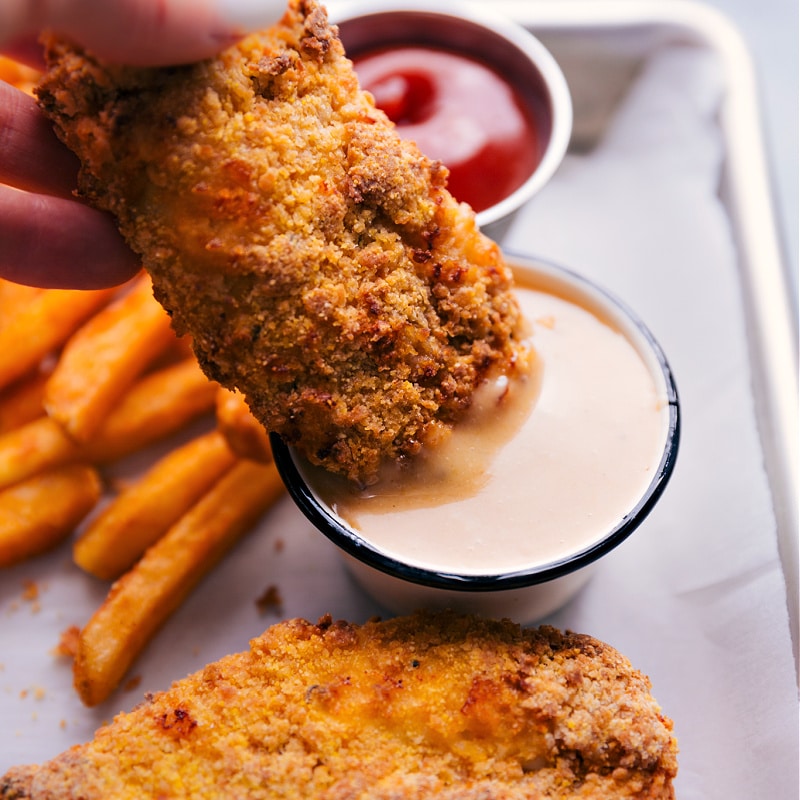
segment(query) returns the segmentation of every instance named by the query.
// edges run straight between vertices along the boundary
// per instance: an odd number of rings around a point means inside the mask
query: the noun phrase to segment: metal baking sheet
[[[709,326],[744,330],[745,368],[734,380],[753,402],[734,406],[725,420],[733,436],[752,430],[764,469],[764,485],[722,485],[707,449],[710,436],[696,420],[698,405],[718,410],[726,404],[711,383],[701,385],[689,406],[675,480],[656,510],[633,538],[602,564],[581,595],[547,621],[607,639],[652,678],[655,695],[675,722],[681,750],[677,792],[680,798],[797,797],[796,664],[793,653],[797,640],[797,394],[796,321],[788,298],[786,272],[776,233],[752,67],[735,30],[714,11],[682,1],[497,0],[491,5],[512,16],[543,39],[564,68],[575,100],[575,127],[569,169],[580,177],[583,157],[597,148],[654,51],[676,45],[705,52],[719,64],[726,88],[715,123],[725,150],[718,190],[735,244],[735,286],[742,303],[708,308]],[[95,728],[138,703],[144,691],[155,691],[225,654],[247,648],[248,639],[279,619],[298,616],[315,619],[325,613],[359,622],[387,611],[353,584],[333,546],[308,524],[287,498],[282,500],[165,625],[135,665],[125,686],[100,708],[83,708],[72,689],[70,664],[52,653],[64,628],[83,624],[106,595],[108,586],[81,573],[71,562],[69,546],[0,574],[0,773],[13,764],[42,761],[92,736]],[[719,600],[728,587],[685,584],[684,593],[666,597],[651,578],[666,554],[692,576],[704,574],[686,532],[714,541],[718,560],[734,559],[745,546],[714,527],[715,512],[727,502],[727,493],[759,522],[749,535],[780,550],[780,575],[771,560],[744,577],[765,588],[758,602],[730,605]],[[634,308],[656,306],[660,284],[640,282]],[[261,612],[255,602],[270,585],[278,589],[281,605]],[[612,290],[627,291],[622,275],[604,274]],[[673,533],[684,551],[668,551],[662,537]],[[529,256],[549,256],[517,234]],[[668,341],[682,320],[675,318],[660,330]],[[545,212],[549,201],[546,193],[533,201]],[[565,265],[578,270],[592,268],[589,262]],[[695,387],[682,384],[690,402]],[[689,486],[700,474],[702,486]]]

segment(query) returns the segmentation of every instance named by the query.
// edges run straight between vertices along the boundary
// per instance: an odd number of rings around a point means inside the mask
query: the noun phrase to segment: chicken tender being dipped
[[[678,748],[670,722],[650,693],[650,682],[613,648],[589,636],[441,612],[429,612],[361,626],[324,618],[315,625],[298,619],[277,624],[251,642],[250,651],[229,656],[180,681],[99,730],[94,741],[74,747],[42,766],[17,767],[0,778],[0,798],[22,800],[138,800],[142,798],[288,798],[396,800],[402,798],[459,800],[673,800]]]
[[[152,276],[156,296],[172,316],[176,331],[192,335],[197,358],[209,377],[245,396],[256,418],[315,463],[364,485],[374,481],[383,462],[405,460],[448,429],[468,408],[474,390],[490,374],[524,372],[531,357],[524,344],[523,323],[512,290],[512,276],[496,244],[479,232],[471,208],[457,202],[446,189],[447,169],[423,156],[414,144],[402,141],[391,123],[362,89],[325,10],[310,0],[292,0],[282,21],[269,31],[250,36],[215,59],[177,68],[141,69],[104,64],[62,40],[48,41],[48,69],[36,94],[60,137],[81,159],[80,194],[115,215],[124,236]]]

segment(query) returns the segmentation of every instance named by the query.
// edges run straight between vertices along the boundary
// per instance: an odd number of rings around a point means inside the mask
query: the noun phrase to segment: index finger
[[[42,113],[33,97],[5,83],[0,81],[0,150],[3,154],[0,164],[0,182],[23,190],[63,197],[72,197],[77,186],[78,160],[57,138],[51,126]]]
[[[0,276],[13,281],[29,285],[54,288],[94,289],[117,286],[134,276],[140,270],[140,262],[121,237],[110,214],[96,210],[80,202],[53,196],[22,191],[0,184]]]

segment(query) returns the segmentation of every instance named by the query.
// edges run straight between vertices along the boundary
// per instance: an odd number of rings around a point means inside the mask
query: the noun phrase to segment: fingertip
[[[281,19],[288,6],[286,0],[167,0],[157,3],[141,3],[134,0],[118,0],[118,2],[101,4],[94,15],[78,15],[71,13],[72,3],[56,4],[38,28],[46,28],[73,40],[104,61],[138,67],[156,67],[190,63],[212,57],[251,32],[271,26]],[[39,68],[43,66],[42,48],[35,35],[21,35],[7,41],[0,35],[2,51],[27,64]]]
[[[218,17],[224,25],[230,29],[235,36],[255,31],[272,25],[281,19],[287,8],[286,0],[214,0],[213,6]]]

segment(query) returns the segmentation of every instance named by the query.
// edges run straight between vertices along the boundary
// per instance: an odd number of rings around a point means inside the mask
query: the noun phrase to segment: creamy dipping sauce
[[[669,410],[665,389],[657,384],[652,371],[624,332],[565,293],[564,284],[537,280],[537,287],[519,285],[517,295],[531,328],[530,343],[536,354],[533,372],[527,379],[510,381],[503,378],[481,387],[468,419],[456,426],[451,436],[408,469],[384,475],[379,483],[360,494],[344,481],[320,470],[303,467],[303,474],[318,496],[367,541],[388,556],[418,567],[467,575],[489,575],[546,565],[592,545],[614,528],[633,510],[656,476],[668,432]]]

